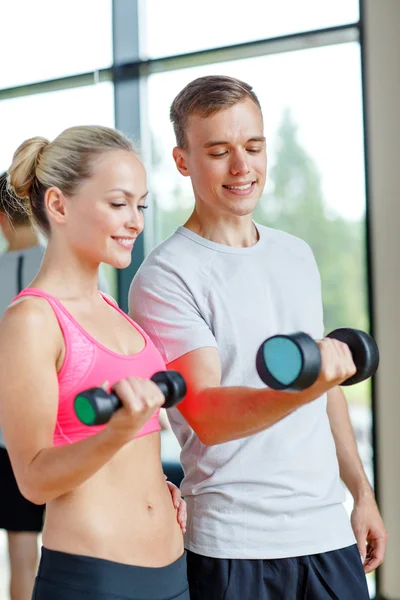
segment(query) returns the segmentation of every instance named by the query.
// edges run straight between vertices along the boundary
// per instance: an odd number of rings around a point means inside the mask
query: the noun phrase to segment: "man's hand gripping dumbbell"
[[[369,378],[376,372],[379,362],[379,353],[377,345],[373,338],[366,333],[359,330],[348,328],[341,328],[333,331],[323,340],[315,341],[308,335],[302,332],[298,332],[288,335],[275,335],[264,341],[257,352],[256,365],[259,376],[265,384],[274,389],[292,391],[301,391],[319,382],[323,386],[325,382],[328,388],[337,385],[351,385]]]

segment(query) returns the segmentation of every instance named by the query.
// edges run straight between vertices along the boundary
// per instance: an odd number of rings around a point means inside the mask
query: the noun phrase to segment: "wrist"
[[[360,505],[372,502],[376,503],[375,501],[374,493],[369,483],[370,482],[363,482],[353,490],[349,488],[353,498],[355,504]]]
[[[127,432],[127,431],[114,427],[111,423],[100,432],[99,437],[102,447],[107,448],[111,452],[117,452],[121,448],[133,438],[131,431]]]

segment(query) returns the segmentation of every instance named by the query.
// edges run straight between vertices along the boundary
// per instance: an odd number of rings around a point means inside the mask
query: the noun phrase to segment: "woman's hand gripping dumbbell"
[[[109,393],[100,387],[96,387],[87,390],[78,394],[75,399],[74,404],[75,413],[80,421],[88,426],[101,425],[107,423],[118,409],[122,407],[121,401],[117,394],[113,392]],[[151,377],[151,381],[157,385],[160,391],[164,396],[163,408],[169,408],[177,404],[183,400],[186,394],[186,384],[184,379],[177,371],[161,371],[156,373]],[[128,381],[123,381],[115,385],[116,389]]]
[[[302,332],[298,332],[290,335],[276,335],[265,340],[258,350],[256,360],[256,366],[259,376],[265,384],[274,389],[281,390],[300,391],[309,387],[315,383],[320,375],[323,364],[321,357],[324,341],[316,342],[308,335]],[[340,328],[331,332],[327,337],[342,342],[348,346],[356,369],[353,375],[340,382],[340,385],[351,385],[367,379],[376,373],[379,362],[379,351],[376,343],[371,336],[362,331],[349,328]],[[338,347],[338,352],[342,348]]]

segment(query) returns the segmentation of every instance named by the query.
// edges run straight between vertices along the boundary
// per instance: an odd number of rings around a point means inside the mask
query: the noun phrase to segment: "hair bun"
[[[15,194],[21,198],[29,198],[36,175],[40,160],[43,152],[50,142],[46,138],[37,136],[24,141],[17,149],[14,154],[12,163],[8,171],[9,175],[9,183]]]

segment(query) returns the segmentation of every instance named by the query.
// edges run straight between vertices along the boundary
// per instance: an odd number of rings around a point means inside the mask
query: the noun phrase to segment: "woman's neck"
[[[40,270],[33,283],[37,287],[43,287],[47,291],[61,298],[89,300],[91,301],[99,297],[98,290],[98,271],[99,265],[84,261],[76,255],[72,254],[67,247],[60,245],[49,239]]]

